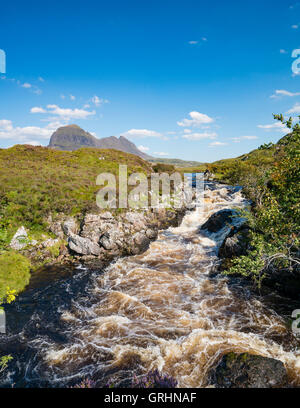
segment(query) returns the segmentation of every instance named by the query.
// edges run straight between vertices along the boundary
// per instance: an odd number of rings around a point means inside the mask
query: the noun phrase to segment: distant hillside
[[[291,143],[293,137],[293,133],[290,133],[281,138],[276,144],[271,143],[262,145],[260,147],[238,157],[234,158],[219,160],[215,162],[207,164],[207,168],[212,171],[215,175],[217,179],[226,180],[227,175],[233,168],[237,167],[241,163],[255,167],[260,168],[268,169],[273,165],[275,161],[279,159],[284,148],[287,144]]]
[[[58,150],[69,151],[73,151],[85,147],[90,147],[104,149],[114,149],[133,154],[147,160],[152,157],[140,151],[135,144],[131,142],[122,136],[118,138],[114,136],[98,139],[78,126],[74,124],[58,128],[52,135],[48,147]]]
[[[195,161],[187,161],[179,159],[165,158],[150,158],[152,159],[147,159],[152,163],[160,163],[173,165],[176,167],[195,167],[203,165],[204,163],[199,162]]]

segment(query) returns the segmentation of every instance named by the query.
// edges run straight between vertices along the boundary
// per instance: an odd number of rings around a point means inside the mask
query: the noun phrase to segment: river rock
[[[216,369],[211,372],[210,377],[211,384],[218,388],[281,388],[287,386],[287,373],[283,363],[278,360],[257,355],[253,355],[248,353],[238,354],[232,352],[223,356],[223,357]]]
[[[114,232],[112,231],[111,233],[107,232],[106,232],[100,236],[99,243],[105,250],[115,250],[117,247],[118,246],[116,241],[117,241],[116,237],[114,237]],[[118,241],[119,243],[119,240]]]
[[[80,255],[92,255],[99,256],[101,253],[101,249],[99,245],[87,238],[84,238],[78,235],[74,234],[72,234],[68,239],[68,244],[70,249]]]
[[[219,250],[218,256],[222,258],[231,258],[243,255],[246,255],[248,248],[249,250],[249,246],[250,236],[249,238],[250,231],[249,227],[243,226],[239,228],[232,228],[229,234],[221,246]]]
[[[206,230],[213,233],[217,232],[223,228],[226,224],[232,224],[233,220],[237,213],[235,210],[229,209],[223,209],[225,210],[221,210],[214,214],[201,226],[200,231],[201,232]]]
[[[135,234],[134,233],[133,239],[136,246],[136,252],[134,247],[133,249],[133,253],[139,253],[144,251],[148,248],[150,243],[150,239],[147,237],[145,232],[139,232]]]
[[[157,237],[158,233],[158,231],[151,229],[147,229],[145,233],[148,238],[151,239],[155,239]]]

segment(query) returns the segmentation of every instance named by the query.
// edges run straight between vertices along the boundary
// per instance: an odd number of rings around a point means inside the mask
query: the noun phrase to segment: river
[[[213,214],[221,209],[243,207],[248,204],[241,194],[241,189],[208,183],[202,206],[186,214],[180,226],[160,232],[158,237],[143,254],[119,259],[111,264],[104,270],[89,270],[80,266],[62,279],[55,279],[42,285],[32,285],[7,308],[8,335],[0,335],[0,352],[12,354],[14,358],[0,378],[0,386],[5,387],[61,387],[73,385],[86,377],[94,379],[98,386],[103,386],[111,379],[116,385],[127,386],[134,373],[140,375],[156,368],[176,378],[180,387],[206,387],[210,370],[227,351],[248,352],[281,360],[286,366],[291,384],[300,385],[300,354],[297,350],[299,343],[286,323],[296,305],[272,293],[256,294],[250,284],[243,283],[240,279],[211,274],[212,269],[218,262],[217,252],[230,227],[226,224],[219,233],[203,234],[198,228]],[[238,218],[233,223],[241,222]]]

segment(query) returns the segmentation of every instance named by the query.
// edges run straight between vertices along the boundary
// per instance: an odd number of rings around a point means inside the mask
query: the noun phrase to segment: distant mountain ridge
[[[139,150],[134,143],[130,141],[123,136],[118,137],[112,136],[99,139],[84,130],[77,125],[73,124],[74,125],[69,125],[58,128],[52,135],[48,147],[58,150],[68,151],[77,150],[84,147],[91,147],[103,149],[114,149],[133,154],[147,160],[153,158]]]

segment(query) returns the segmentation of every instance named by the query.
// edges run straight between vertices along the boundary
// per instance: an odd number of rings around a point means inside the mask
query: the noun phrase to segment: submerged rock
[[[272,358],[263,357],[258,355],[253,355],[248,353],[238,354],[233,352],[223,356],[222,360],[210,376],[210,383],[219,388],[279,388],[286,387],[288,383],[287,374],[284,364],[280,361]]]

